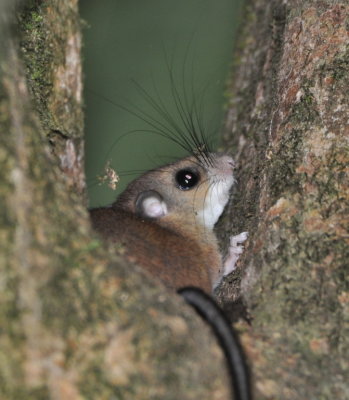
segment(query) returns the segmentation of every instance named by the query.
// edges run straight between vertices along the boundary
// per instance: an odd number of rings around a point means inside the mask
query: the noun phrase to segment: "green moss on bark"
[[[229,119],[233,137],[228,143],[235,143],[240,169],[238,177],[240,182],[231,209],[232,223],[240,231],[249,230],[250,238],[242,265],[244,269],[242,284],[244,299],[249,308],[253,331],[247,341],[251,346],[258,399],[308,399],[347,398],[349,394],[345,382],[349,367],[346,355],[349,350],[349,311],[348,306],[349,284],[346,272],[348,255],[349,200],[348,196],[349,176],[347,167],[349,158],[347,117],[349,113],[348,71],[348,8],[347,4],[328,1],[308,1],[304,3],[287,3],[286,19],[279,19],[281,26],[277,29],[279,40],[273,40],[262,34],[266,20],[257,20],[257,27],[246,26],[248,41],[241,60],[241,68],[237,70],[237,88],[243,81],[244,107],[230,110]],[[264,64],[258,68],[248,62],[255,54]],[[258,16],[263,2],[255,1],[254,11]],[[264,10],[275,7],[277,2],[267,3]],[[267,145],[261,146],[260,136],[265,137]],[[263,15],[271,21],[272,12]]]
[[[0,215],[0,231],[1,321],[0,399],[81,398],[93,399],[111,397],[141,399],[193,399],[206,397],[217,399],[228,397],[228,382],[225,376],[223,358],[209,332],[194,313],[175,295],[164,290],[135,268],[124,263],[113,250],[102,247],[91,232],[87,213],[79,196],[72,193],[70,178],[82,181],[82,137],[79,64],[79,42],[76,1],[30,2],[27,15],[21,16],[25,32],[22,46],[29,46],[26,61],[36,105],[40,108],[40,124],[29,96],[16,40],[6,36],[6,50],[0,53],[1,80],[0,119],[0,159],[4,161],[1,170],[0,194],[3,200]],[[52,156],[46,134],[53,129],[62,142],[58,159],[62,161],[60,169]],[[51,51],[38,56],[34,50],[51,45]]]

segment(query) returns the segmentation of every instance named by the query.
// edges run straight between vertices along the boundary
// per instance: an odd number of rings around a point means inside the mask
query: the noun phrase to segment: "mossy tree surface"
[[[26,1],[20,17],[21,35],[8,21],[15,2],[5,1],[0,4],[2,31],[0,96],[1,163],[0,264],[1,274],[0,307],[1,345],[0,370],[0,397],[6,399],[94,399],[98,398],[139,399],[226,399],[228,387],[220,354],[204,326],[178,298],[159,287],[134,266],[124,264],[121,253],[105,249],[90,231],[84,203],[80,52],[80,32],[77,2],[69,0],[49,1]],[[242,263],[242,293],[250,315],[251,325],[243,327],[243,340],[253,367],[256,399],[347,399],[349,290],[346,270],[348,262],[348,40],[348,5],[337,1],[315,0],[303,1],[249,0],[235,61],[225,139],[226,147],[233,150],[240,165],[237,190],[225,221],[237,231],[249,230],[250,237]],[[227,279],[220,293],[221,300],[228,302],[232,290]]]
[[[224,143],[236,154],[240,167],[238,179],[239,183],[230,210],[230,216],[236,231],[249,230],[250,238],[242,262],[242,293],[251,321],[251,330],[243,335],[253,367],[257,399],[349,399],[349,289],[348,285],[349,245],[349,198],[348,193],[349,137],[349,5],[345,2],[316,0],[306,1],[274,1],[250,0],[235,62]],[[221,298],[230,291],[227,281],[221,293]]]
[[[227,399],[229,387],[225,373],[223,356],[207,328],[194,313],[174,294],[169,293],[136,268],[125,264],[115,251],[104,248],[91,232],[84,203],[82,103],[80,61],[80,35],[77,0],[46,1],[35,0],[24,2],[24,8],[14,14],[14,2],[1,3],[1,14],[0,85],[0,147],[1,169],[0,189],[2,204],[0,215],[0,327],[1,356],[0,361],[0,399],[7,399],[195,399],[200,398]],[[18,15],[20,30],[12,19]]]

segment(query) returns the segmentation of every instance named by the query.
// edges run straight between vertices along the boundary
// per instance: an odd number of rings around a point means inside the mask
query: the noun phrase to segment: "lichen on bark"
[[[80,64],[79,46],[73,45],[79,64],[74,66],[75,76],[70,75],[71,45],[69,38],[76,37],[77,3],[70,0],[50,1],[35,0],[27,3],[20,20],[25,33],[21,38],[21,54],[17,29],[4,29],[6,47],[1,41],[0,62],[0,158],[2,163],[0,189],[2,204],[0,215],[0,300],[1,346],[0,369],[0,399],[88,399],[116,397],[120,399],[192,399],[208,397],[219,400],[227,398],[229,386],[225,374],[223,357],[210,332],[177,295],[167,292],[135,266],[126,264],[118,252],[104,247],[91,231],[81,192],[82,154],[81,102],[79,98]],[[71,167],[71,149],[65,144],[52,156],[52,129],[67,142],[73,141],[75,156],[80,160],[69,169],[64,168],[64,159]],[[49,46],[49,51],[36,55],[41,46]],[[26,73],[19,55],[25,53]],[[28,76],[31,87],[31,98],[27,86]],[[33,103],[39,110],[38,114],[33,108]],[[74,118],[77,123],[74,131]]]
[[[226,143],[235,147],[241,169],[239,175],[239,184],[231,208],[232,225],[251,232],[243,263],[242,291],[252,324],[252,330],[244,335],[251,355],[256,387],[256,398],[265,399],[277,398],[290,399],[349,398],[349,390],[346,382],[349,368],[347,356],[349,349],[348,280],[347,276],[349,209],[348,187],[349,131],[347,118],[349,114],[348,47],[348,4],[328,1],[288,2],[281,6],[278,1],[268,2],[252,1],[249,10],[255,17],[242,34],[244,45],[240,51],[230,109],[227,121]],[[258,62],[250,64],[254,56]]]
[[[158,286],[134,266],[126,265],[120,252],[104,248],[91,232],[83,202],[81,83],[79,60],[80,41],[76,1],[36,1],[26,2],[26,11],[20,18],[22,29],[21,44],[32,94],[40,119],[32,109],[16,41],[6,36],[6,48],[1,49],[0,143],[1,177],[0,247],[1,291],[0,325],[7,328],[1,332],[0,393],[3,399],[42,398],[100,398],[167,399],[226,398],[228,388],[220,353],[206,329],[181,301]],[[233,151],[239,164],[237,189],[224,223],[233,225],[237,233],[248,229],[251,237],[241,262],[243,297],[249,312],[250,324],[239,324],[253,370],[256,399],[310,399],[347,398],[349,293],[346,269],[348,256],[348,5],[337,1],[313,0],[306,1],[250,0],[234,66],[225,142]],[[226,302],[238,289],[236,277],[233,290],[226,281],[220,292],[221,301]],[[1,21],[11,14],[3,12]]]
[[[55,2],[44,2],[35,0],[25,1],[22,11],[18,14],[18,25],[20,29],[21,49],[26,68],[26,74],[28,85],[30,91],[40,118],[44,140],[48,138],[52,152],[55,156],[68,184],[81,195],[85,189],[84,164],[84,150],[82,136],[84,127],[83,122],[82,76],[81,69],[81,42],[80,21],[77,15],[77,0],[66,2],[62,0]]]

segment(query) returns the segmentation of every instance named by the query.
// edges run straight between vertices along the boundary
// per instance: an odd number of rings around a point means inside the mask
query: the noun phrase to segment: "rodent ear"
[[[151,190],[145,191],[140,193],[137,198],[136,203],[136,210],[137,214],[144,218],[149,218],[156,219],[161,218],[168,214],[167,206],[161,195],[156,191]]]

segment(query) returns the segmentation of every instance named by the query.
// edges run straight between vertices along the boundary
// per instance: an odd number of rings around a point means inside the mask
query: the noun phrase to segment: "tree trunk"
[[[230,219],[237,232],[248,229],[250,237],[242,262],[242,296],[247,307],[251,325],[243,336],[252,364],[257,399],[349,399],[349,323],[349,291],[348,287],[349,241],[348,153],[349,79],[349,3],[318,0],[304,1],[285,1],[254,0],[248,5],[235,61],[230,107],[227,117],[225,144],[235,154],[240,167],[237,187],[230,210]],[[224,298],[229,292],[228,281],[219,295]]]
[[[207,328],[189,307],[177,296],[166,291],[134,266],[127,265],[117,253],[103,246],[91,231],[84,201],[82,95],[80,53],[81,34],[76,0],[26,1],[19,17],[20,36],[14,21],[13,2],[1,3],[1,61],[0,91],[1,171],[0,263],[1,275],[0,307],[1,345],[0,370],[0,399],[7,399],[187,399],[210,398],[219,400],[227,398],[229,386],[225,371],[223,356]]]
[[[161,287],[136,267],[125,263],[121,252],[105,248],[91,232],[84,204],[83,139],[79,20],[76,0],[30,0],[20,15],[20,37],[10,20],[15,2],[9,0],[1,2],[0,83],[1,176],[0,251],[1,286],[0,295],[1,356],[0,361],[0,399],[87,399],[106,398],[129,399],[227,399],[228,387],[221,355],[206,327],[181,300]],[[345,268],[348,263],[348,61],[348,5],[327,0],[289,1],[251,0],[248,4],[235,60],[225,138],[226,148],[232,151],[240,165],[237,188],[229,211],[221,222],[222,236],[233,226],[236,231],[249,230],[250,238],[241,264],[243,298],[249,313],[250,324],[240,322],[242,337],[253,370],[256,399],[348,399],[348,337],[349,288]],[[225,306],[240,293],[235,276],[225,282],[217,295]]]

